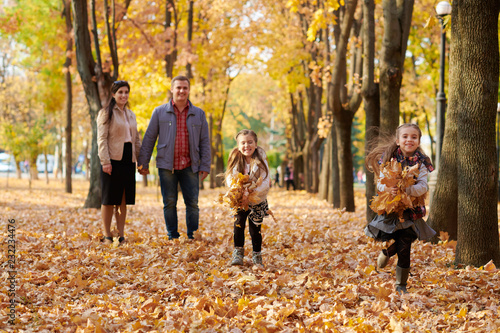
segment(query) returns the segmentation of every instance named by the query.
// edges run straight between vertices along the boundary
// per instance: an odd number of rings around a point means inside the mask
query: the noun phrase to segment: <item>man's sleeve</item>
[[[208,123],[206,119],[205,111],[202,111],[202,124],[200,141],[199,145],[200,157],[200,164],[199,171],[204,171],[210,174],[211,156],[211,147],[209,137],[209,132]]]
[[[153,150],[157,140],[159,132],[159,124],[157,110],[156,108],[153,112],[151,119],[145,134],[143,140],[139,155],[138,162],[138,166],[149,169],[149,164]]]

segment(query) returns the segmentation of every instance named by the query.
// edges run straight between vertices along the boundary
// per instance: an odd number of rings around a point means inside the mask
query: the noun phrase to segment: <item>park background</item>
[[[206,329],[210,327],[269,330],[330,330],[345,326],[355,330],[411,330],[418,326],[431,330],[490,328],[499,309],[493,305],[498,298],[498,273],[495,266],[500,259],[498,229],[498,20],[499,4],[495,1],[453,1],[451,15],[436,16],[437,1],[218,1],[214,0],[146,2],[132,1],[83,1],[3,1],[0,10],[0,112],[1,120],[0,147],[13,157],[18,179],[2,179],[2,221],[17,219],[20,252],[19,309],[19,327],[48,328],[127,330]],[[226,273],[231,223],[202,220],[203,245],[170,245],[164,238],[154,177],[138,187],[145,199],[156,202],[136,208],[138,216],[155,216],[134,221],[133,212],[127,227],[140,236],[125,249],[102,249],[96,239],[100,238],[98,211],[100,199],[95,117],[107,100],[111,83],[119,78],[131,83],[130,108],[136,113],[140,132],[144,133],[153,108],[168,101],[171,77],[181,74],[191,77],[191,101],[206,111],[211,131],[212,171],[202,193],[212,198],[223,191],[215,176],[223,170],[229,149],[235,145],[234,134],[243,127],[255,130],[274,170],[292,162],[302,191],[288,192],[275,188],[271,196],[284,224],[271,225],[272,231],[293,241],[276,241],[276,254],[269,250],[269,262],[295,267],[296,274],[280,278],[280,268],[257,274],[250,268]],[[441,233],[432,243],[416,245],[414,257],[423,258],[419,270],[428,265],[434,280],[421,283],[409,300],[390,294],[391,274],[379,276],[372,266],[379,246],[363,239],[362,228],[372,214],[365,206],[375,193],[370,172],[361,188],[354,185],[354,174],[363,168],[366,145],[377,133],[369,129],[379,126],[382,133],[391,133],[402,122],[416,122],[424,132],[423,147],[437,165],[429,201],[429,223]],[[214,275],[216,266],[239,292],[228,298],[208,292],[205,299],[181,290],[173,300],[143,284],[134,305],[153,304],[144,308],[146,320],[153,310],[158,321],[153,328],[139,321],[140,313],[119,324],[97,310],[75,319],[68,307],[71,301],[92,309],[108,290],[119,293],[124,286],[111,283],[129,267],[123,262],[111,279],[104,279],[93,273],[82,273],[83,263],[62,269],[45,258],[30,258],[33,244],[41,253],[70,248],[77,261],[92,251],[91,264],[99,272],[101,258],[133,256],[144,243],[150,245],[149,253],[179,251],[179,278],[195,271],[201,280]],[[344,254],[364,256],[346,266],[340,276],[312,268],[309,261],[317,257],[283,256],[282,247],[299,251],[319,243],[323,260],[346,260]],[[171,309],[186,305],[187,296],[196,298],[193,316],[179,323]],[[449,276],[456,276],[451,292],[461,294],[453,308],[445,304],[424,316],[420,313],[436,306],[432,302],[449,299]],[[55,157],[54,177],[40,176],[35,163],[50,154]],[[249,284],[265,285],[266,279],[281,281],[276,288],[303,286],[308,292],[300,289],[282,293],[269,289],[244,288]],[[71,288],[77,286],[78,292],[57,300],[46,288]],[[469,303],[479,288],[492,282],[489,296],[477,303]],[[213,246],[221,261],[205,263],[202,246]],[[354,313],[373,300],[380,302],[371,313],[353,317]],[[306,224],[309,237],[297,235],[293,223]],[[86,181],[73,176],[77,162],[85,169]],[[202,201],[211,215],[222,209],[209,201]],[[436,284],[446,292],[436,298],[428,291]],[[148,272],[156,276],[173,272],[170,266]],[[20,170],[23,161],[32,173],[24,179]],[[92,298],[91,306],[78,303],[82,295]],[[316,234],[323,226],[343,231]],[[152,263],[138,260],[131,271]],[[339,299],[317,300],[337,292]],[[320,294],[309,294],[312,280]],[[60,224],[45,226],[55,215]],[[117,300],[119,311],[130,305]],[[303,305],[314,300],[316,305],[306,310]],[[287,214],[290,203],[300,207]],[[422,309],[407,311],[421,301]],[[52,268],[63,273],[51,278]],[[357,289],[362,279],[369,287]],[[328,286],[315,285],[326,278]],[[342,243],[351,236],[356,242]],[[334,279],[342,282],[331,289]],[[324,216],[314,218],[315,209]],[[221,286],[215,277],[214,290]]]

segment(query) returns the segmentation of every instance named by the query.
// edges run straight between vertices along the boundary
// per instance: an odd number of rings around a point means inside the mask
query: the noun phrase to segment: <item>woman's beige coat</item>
[[[141,142],[137,127],[137,123],[135,115],[132,111],[126,108],[124,113],[116,105],[113,110],[112,120],[108,121],[108,113],[104,108],[99,112],[97,120],[98,131],[98,135],[97,139],[98,143],[98,153],[101,165],[111,164],[111,160],[121,160],[123,155],[123,151],[126,135],[126,131],[129,131],[132,142],[132,162],[136,162],[141,146]],[[125,117],[125,111],[128,119],[128,127]]]

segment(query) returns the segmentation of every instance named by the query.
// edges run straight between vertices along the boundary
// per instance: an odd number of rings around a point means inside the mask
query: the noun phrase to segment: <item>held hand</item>
[[[139,171],[140,174],[143,175],[148,175],[149,173],[149,169],[147,168],[141,168]]]
[[[208,176],[208,172],[203,171],[199,171],[200,176],[202,181]]]
[[[390,193],[394,196],[396,196],[398,191],[398,187],[394,186],[396,187],[386,187],[386,190],[385,191]]]
[[[112,165],[110,164],[106,164],[102,166],[103,172],[108,174],[111,175],[112,169]]]

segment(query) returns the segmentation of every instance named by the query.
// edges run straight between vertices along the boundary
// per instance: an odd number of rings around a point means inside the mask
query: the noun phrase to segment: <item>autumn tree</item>
[[[375,13],[375,4],[374,0],[363,0],[363,55],[364,59],[363,64],[363,70],[362,87],[361,89],[366,117],[365,126],[365,152],[370,151],[371,146],[376,139],[378,134],[374,129],[379,127],[380,123],[380,112],[379,85],[375,81]],[[368,222],[376,215],[369,207],[371,199],[376,195],[376,191],[374,181],[374,174],[368,171],[365,166],[366,181],[365,185],[366,207],[366,218]]]
[[[64,69],[66,92],[66,119],[65,136],[66,140],[65,155],[66,159],[65,161],[66,165],[65,176],[65,189],[67,193],[72,193],[72,151],[72,108],[73,104],[72,79],[71,67],[72,63],[73,43],[72,32],[71,9],[71,4],[70,0],[62,0],[63,4],[63,15],[65,19],[66,33],[66,56],[64,64]]]
[[[500,8],[498,1],[490,0],[479,3],[469,0],[455,0],[452,7],[451,26],[450,70],[449,104],[442,152],[436,190],[434,194],[430,217],[435,225],[444,225],[456,217],[457,225],[457,237],[456,262],[469,265],[481,266],[492,260],[497,264],[500,260],[497,205],[498,175],[495,140],[495,123],[498,94],[499,64],[498,19]]]
[[[311,3],[307,1],[297,1],[266,3],[267,27],[266,32],[268,49],[272,50],[273,57],[266,62],[267,69],[271,76],[282,83],[288,90],[290,110],[288,130],[289,144],[288,160],[293,163],[296,184],[301,187],[299,175],[303,175],[304,187],[309,192],[316,193],[318,189],[320,164],[319,149],[324,139],[318,135],[318,124],[323,112],[323,100],[324,94],[323,75],[327,74],[324,49],[325,42],[328,38],[325,25],[331,15],[325,10],[323,1]]]
[[[359,89],[353,79],[349,80],[347,72],[347,50],[350,36],[359,36],[360,30],[360,22],[355,22],[355,15],[357,4],[357,0],[347,2],[343,19],[337,28],[339,29],[336,45],[335,54],[335,59],[333,64],[332,83],[329,93],[331,96],[329,109],[333,112],[337,137],[337,149],[339,164],[340,198],[340,206],[348,211],[354,211],[353,166],[353,159],[351,149],[351,130],[353,118],[361,103],[361,94]],[[352,50],[351,66],[350,77],[360,76],[362,68],[362,63],[361,48],[357,47]],[[347,84],[350,80],[351,84]]]
[[[0,33],[6,35],[14,47],[9,50],[17,57],[16,66],[10,65],[9,71],[4,72],[5,93],[13,95],[5,100],[2,125],[6,136],[13,135],[9,140],[11,148],[17,162],[24,158],[29,161],[31,174],[30,179],[38,179],[36,164],[37,155],[42,153],[47,154],[54,148],[56,132],[60,127],[59,112],[63,103],[64,94],[60,94],[60,86],[63,81],[63,76],[61,70],[63,58],[55,56],[64,53],[64,45],[61,41],[63,34],[63,25],[60,16],[60,3],[55,0],[29,0],[31,1],[18,2],[6,7],[0,16]],[[49,176],[45,171],[46,182]],[[12,133],[13,125],[16,130]]]
[[[380,127],[383,132],[394,133],[399,124],[400,96],[400,91],[404,69],[404,63],[411,24],[414,0],[383,0],[382,4],[384,15],[384,32],[382,46],[382,52],[380,60]]]
[[[100,180],[99,176],[100,164],[97,153],[97,130],[96,117],[103,104],[108,100],[110,86],[118,77],[119,64],[116,33],[117,25],[124,17],[131,0],[125,0],[124,4],[118,7],[118,13],[114,0],[111,7],[108,7],[108,1],[104,0],[102,13],[104,17],[103,23],[104,27],[100,27],[97,21],[98,11],[95,0],[91,0],[90,13],[91,17],[89,22],[89,13],[86,0],[78,1],[72,0],[73,22],[74,35],[76,50],[77,66],[84,89],[89,108],[90,119],[92,126],[92,140],[90,170],[90,183],[88,195],[85,204],[86,208],[99,208],[101,200]],[[104,42],[99,33],[102,29],[106,32],[105,41],[107,40],[109,55],[103,59],[103,52],[101,46]],[[92,40],[90,35],[89,26],[92,26]]]

